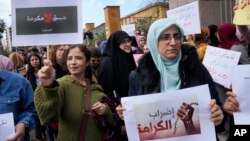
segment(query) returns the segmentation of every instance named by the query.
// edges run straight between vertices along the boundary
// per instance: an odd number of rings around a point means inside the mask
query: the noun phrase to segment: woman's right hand
[[[227,97],[226,99],[223,107],[225,111],[232,115],[234,111],[235,112],[239,111],[239,104],[237,100],[236,99],[236,94],[230,91],[227,92]]]
[[[120,105],[116,107],[116,111],[117,111],[119,117],[123,120],[124,120],[123,111],[127,110]]]
[[[44,65],[38,72],[38,76],[40,80],[42,86],[45,87],[50,87],[54,84],[53,83],[55,80],[56,73],[54,68],[53,68],[52,64],[50,60],[46,59],[45,61],[44,59]]]

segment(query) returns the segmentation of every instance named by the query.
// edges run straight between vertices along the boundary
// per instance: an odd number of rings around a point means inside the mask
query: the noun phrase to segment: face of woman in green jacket
[[[67,56],[67,66],[68,70],[72,77],[77,78],[84,78],[85,74],[86,67],[89,65],[89,61],[88,63],[86,57],[84,54],[77,46],[76,48],[70,49]]]

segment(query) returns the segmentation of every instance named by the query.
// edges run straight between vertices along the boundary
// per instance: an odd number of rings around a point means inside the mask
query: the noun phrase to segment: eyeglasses
[[[131,40],[131,39],[126,38],[122,40],[121,44],[125,44],[133,42]]]
[[[170,42],[172,38],[177,42],[178,40],[178,42],[182,40],[180,39],[184,38],[178,33],[174,33],[173,35],[169,34],[163,34],[159,36],[159,41],[166,41]]]

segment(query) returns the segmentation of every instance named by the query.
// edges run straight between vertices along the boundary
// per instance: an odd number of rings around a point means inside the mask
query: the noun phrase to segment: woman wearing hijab
[[[184,36],[182,28],[178,24],[171,20],[166,18],[155,21],[150,27],[147,38],[147,44],[150,52],[144,55],[140,63],[137,72],[133,77],[136,83],[137,87],[132,86],[135,84],[130,83],[131,88],[138,88],[132,91],[135,92],[128,95],[140,95],[157,93],[162,92],[168,92],[200,85],[208,84],[210,91],[211,97],[212,99],[209,106],[211,113],[211,119],[215,124],[216,126],[220,125],[224,117],[222,111],[220,107],[221,103],[216,90],[212,79],[209,73],[202,63],[198,59],[196,49],[190,46],[182,44]],[[118,106],[117,111],[121,119],[123,116],[122,112],[125,108]]]
[[[119,31],[112,33],[108,40],[106,48],[102,56],[102,60],[99,69],[98,76],[99,84],[103,87],[104,91],[105,95],[106,94],[113,100],[118,104],[120,103],[120,98],[128,96],[128,90],[129,86],[128,81],[130,71],[134,70],[136,67],[135,63],[131,49],[131,39],[129,35],[125,32],[123,31]]]
[[[103,87],[104,91],[104,93],[108,95],[109,97],[110,98],[118,104],[120,104],[120,98],[128,96],[129,83],[128,81],[129,77],[129,73],[136,68],[136,65],[133,56],[131,46],[131,39],[129,35],[125,32],[123,31],[118,31],[111,34],[107,42],[107,45],[102,56],[102,60],[99,67],[98,78],[99,84]],[[116,139],[121,141],[126,140],[126,136],[121,134],[123,125],[125,123],[121,122],[116,126],[115,132]]]
[[[219,47],[221,48],[230,50],[233,45],[239,45],[241,43],[239,39],[237,38],[236,33],[236,26],[234,24],[230,23],[223,23],[225,24],[221,24],[218,28],[218,32],[217,36],[219,41],[220,41]]]
[[[209,45],[213,46],[218,47],[219,43],[217,36],[216,37],[218,26],[216,25],[210,25],[208,26],[210,34],[209,37],[210,42]]]

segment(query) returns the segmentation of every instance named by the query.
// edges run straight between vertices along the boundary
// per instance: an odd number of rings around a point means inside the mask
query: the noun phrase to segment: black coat
[[[211,96],[212,99],[216,99],[218,105],[221,105],[221,102],[218,96],[218,94],[211,76],[203,64],[199,61],[197,56],[196,49],[187,45],[182,45],[181,50],[182,48],[182,57],[180,61],[179,68],[179,73],[181,80],[181,84],[180,88],[182,89],[201,85],[208,84]],[[155,93],[159,93],[160,91],[160,74],[155,65],[152,58],[150,53],[148,53],[143,56],[144,57],[140,60],[138,68],[130,73],[129,80],[130,87],[129,88],[129,96],[148,94]]]
[[[201,85],[208,84],[210,92],[211,97],[212,99],[216,99],[217,104],[222,108],[222,104],[215,86],[211,76],[203,64],[198,60],[197,53],[195,48],[187,45],[182,45],[181,49],[182,51],[182,57],[180,61],[179,68],[179,73],[181,80],[181,84],[180,89],[192,87]],[[155,65],[150,53],[146,53],[142,58],[139,63],[139,64],[138,68],[130,73],[129,80],[129,96],[141,95],[148,94],[159,93],[160,91],[160,74]],[[218,126],[216,126],[216,131],[220,131],[224,130],[224,125],[222,124]]]
[[[119,47],[123,40],[127,38],[130,39],[130,37],[126,32],[122,31],[118,31],[111,34],[107,42],[107,45],[102,56],[102,60],[99,67],[98,74],[98,80],[99,84],[103,87],[104,91],[104,93],[108,95],[112,100],[119,104],[120,104],[120,98],[128,96],[129,84],[129,76],[130,72],[136,68],[136,65],[133,56],[132,52],[128,53],[124,51]]]

